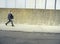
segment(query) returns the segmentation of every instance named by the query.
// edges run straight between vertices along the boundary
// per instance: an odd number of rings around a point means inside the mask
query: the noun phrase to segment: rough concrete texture
[[[25,24],[38,25],[36,24],[41,25],[59,25],[60,23],[60,11],[58,10],[54,11],[56,10],[49,10],[37,9],[14,9],[10,8],[12,9],[7,8],[3,9],[5,8],[0,8],[0,23],[4,23],[7,22],[7,15],[10,10],[11,10],[13,14],[15,19],[14,18],[14,23],[15,23],[19,24],[17,23],[21,24]]]

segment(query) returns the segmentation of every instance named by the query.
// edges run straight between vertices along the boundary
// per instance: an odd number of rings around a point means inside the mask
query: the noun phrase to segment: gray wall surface
[[[53,10],[49,10],[39,9],[12,9],[8,8],[10,9],[5,8],[4,10],[4,8],[0,8],[0,23],[5,23],[9,20],[7,20],[7,16],[10,10],[11,10],[14,16],[14,23],[19,24],[30,24],[34,25],[32,24],[37,25],[59,25],[60,23],[60,10],[55,10],[57,11]]]

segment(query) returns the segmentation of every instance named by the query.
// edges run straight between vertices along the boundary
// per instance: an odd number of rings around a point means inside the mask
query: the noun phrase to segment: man
[[[10,12],[8,15],[8,22],[4,24],[6,25],[11,22],[12,26],[14,26],[12,18],[13,20],[14,18],[11,11]]]

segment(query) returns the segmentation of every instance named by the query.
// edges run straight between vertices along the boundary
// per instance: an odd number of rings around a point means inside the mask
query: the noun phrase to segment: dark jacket
[[[12,14],[13,13],[9,13],[8,15],[8,19],[13,19],[14,18]]]

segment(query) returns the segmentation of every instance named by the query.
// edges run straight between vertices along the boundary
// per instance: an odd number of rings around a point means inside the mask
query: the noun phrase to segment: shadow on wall
[[[57,11],[53,10],[49,10],[37,9],[10,9],[4,8],[0,8],[0,23],[5,23],[7,20],[7,16],[9,11],[12,10],[12,12],[14,16],[14,22],[17,24],[25,24],[38,25],[59,25],[60,23],[60,11],[56,10]]]

